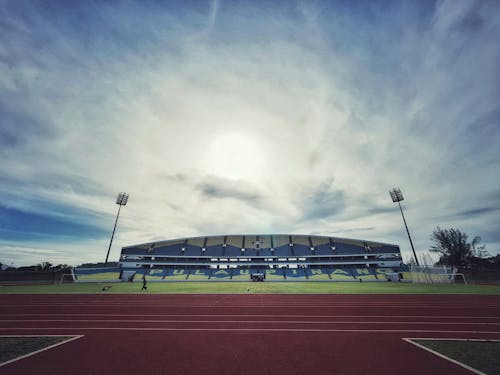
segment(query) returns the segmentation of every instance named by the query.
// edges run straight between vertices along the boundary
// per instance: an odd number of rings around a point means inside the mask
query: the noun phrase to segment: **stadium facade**
[[[198,281],[202,280],[223,281],[246,281],[254,279],[255,275],[264,280],[281,281],[315,280],[320,281],[386,281],[390,275],[398,274],[402,261],[399,245],[361,240],[322,236],[289,234],[271,235],[229,235],[194,237],[146,243],[122,248],[120,259],[121,272],[120,276],[122,280],[136,280],[145,278],[151,281]]]

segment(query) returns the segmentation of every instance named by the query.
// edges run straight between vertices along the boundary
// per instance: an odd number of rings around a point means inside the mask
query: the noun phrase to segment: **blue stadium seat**
[[[230,270],[228,269],[213,269],[210,278],[212,280],[221,280],[225,279],[229,280],[231,277]]]
[[[243,254],[245,255],[243,256],[250,256],[248,257],[255,256],[257,255],[257,249],[251,248],[247,248]]]
[[[267,281],[280,281],[285,280],[284,277],[284,270],[282,269],[269,269],[265,271],[266,276],[265,279]]]
[[[181,244],[177,244],[173,245],[165,246],[154,248],[154,255],[177,255],[180,253],[180,249],[184,246]]]
[[[217,257],[221,256],[222,252],[222,246],[220,245],[213,245],[215,246],[211,246],[207,247],[205,252],[203,253],[202,254],[206,256],[212,256]]]
[[[191,269],[187,278],[187,280],[199,280],[203,281],[207,280],[211,277],[212,271],[211,269]]]
[[[364,247],[351,244],[344,243],[338,242],[339,243],[335,243],[335,253],[338,254],[363,254],[366,252]]]
[[[185,250],[183,253],[183,255],[188,256],[197,256],[201,255],[201,248],[197,246],[191,245],[186,245],[184,246]]]
[[[315,246],[315,255],[331,255],[335,254],[335,251],[332,250],[330,245],[328,244],[321,244],[323,245],[319,245]]]
[[[299,268],[295,269],[285,269],[285,271],[284,273],[287,279],[292,278],[290,279],[295,279],[299,280],[301,279],[306,280],[306,275],[303,269]]]
[[[241,249],[233,246],[229,246],[229,244],[225,249],[225,251],[224,256],[229,257],[241,256]]]
[[[284,245],[286,246],[281,246],[275,249],[275,256],[286,257],[292,256],[291,250],[289,245]]]
[[[245,281],[249,281],[250,279],[250,270],[245,268],[236,268],[231,270],[231,280]]]
[[[259,255],[262,256],[272,256],[272,252],[270,248],[261,248],[259,251]]]
[[[293,251],[295,256],[307,255],[311,255],[312,254],[312,250],[311,252],[310,247],[303,245],[294,245],[293,247]]]

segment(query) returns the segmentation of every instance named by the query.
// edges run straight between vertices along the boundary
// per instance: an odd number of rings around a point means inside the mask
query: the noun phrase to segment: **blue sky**
[[[234,233],[311,233],[398,243],[406,260],[410,249],[397,207],[391,201],[387,192],[396,185],[404,191],[407,218],[418,252],[425,252],[430,246],[429,236],[435,227],[458,227],[471,236],[480,235],[492,255],[500,252],[500,122],[500,44],[500,4],[496,1],[190,1],[135,1],[85,2],[0,0],[0,262],[21,265],[47,261],[72,264],[104,260],[117,208],[113,201],[120,190],[130,193],[129,203],[122,212],[110,259],[117,259],[122,246],[177,237]]]

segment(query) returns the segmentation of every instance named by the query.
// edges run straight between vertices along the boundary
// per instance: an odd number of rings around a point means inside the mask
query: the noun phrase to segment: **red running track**
[[[149,374],[239,374],[372,374],[472,374],[465,369],[402,340],[415,337],[500,339],[500,296],[440,295],[164,295],[142,294],[59,295],[0,295],[0,335],[84,335],[78,339],[18,361],[0,367],[0,374]]]

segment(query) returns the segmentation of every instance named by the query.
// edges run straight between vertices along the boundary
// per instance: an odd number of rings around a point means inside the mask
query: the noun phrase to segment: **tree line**
[[[464,270],[493,269],[500,269],[500,254],[492,256],[485,250],[485,245],[481,245],[481,239],[478,235],[470,241],[467,234],[456,228],[444,229],[436,227],[430,238],[433,244],[428,251],[441,255],[436,265],[443,265],[455,267]]]

